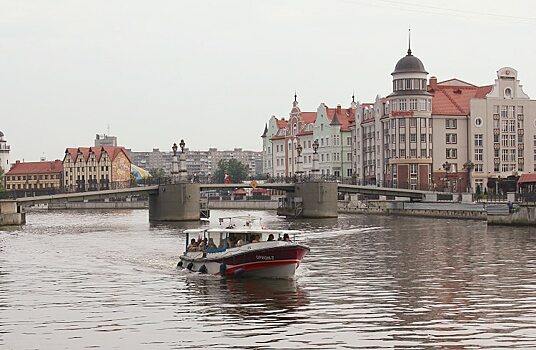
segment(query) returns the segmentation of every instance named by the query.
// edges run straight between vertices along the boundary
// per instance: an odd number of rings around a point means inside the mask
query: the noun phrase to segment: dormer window
[[[512,96],[512,92],[510,88],[506,88],[504,91],[504,94],[505,98],[511,98]]]

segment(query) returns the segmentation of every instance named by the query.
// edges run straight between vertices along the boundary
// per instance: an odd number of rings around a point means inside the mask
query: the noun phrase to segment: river
[[[0,349],[74,349],[93,348],[116,349],[244,349],[451,348],[455,349],[494,348],[536,348],[536,228],[487,227],[484,222],[400,217],[344,215],[337,220],[288,220],[274,216],[274,212],[257,212],[267,227],[301,229],[299,240],[312,248],[292,281],[225,280],[177,269],[176,264],[185,239],[181,230],[199,226],[195,224],[149,224],[147,210],[104,212],[65,211],[28,213],[26,227],[0,230]],[[239,215],[245,212],[213,210],[211,225],[216,226],[218,216]]]

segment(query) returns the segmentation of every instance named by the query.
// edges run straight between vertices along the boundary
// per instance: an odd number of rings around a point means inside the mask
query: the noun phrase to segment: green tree
[[[232,183],[239,183],[247,179],[249,170],[248,166],[235,159],[230,159],[228,160],[220,160],[217,168],[212,177],[213,182],[218,183],[225,183],[225,175],[228,174]]]
[[[153,180],[159,180],[165,178],[165,173],[164,169],[160,168],[154,168],[149,170],[150,175]]]

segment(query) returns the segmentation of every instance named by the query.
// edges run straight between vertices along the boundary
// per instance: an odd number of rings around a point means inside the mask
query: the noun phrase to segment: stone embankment
[[[432,202],[428,203],[415,203],[399,201],[376,201],[367,203],[367,206],[353,205],[349,203],[339,203],[339,212],[353,214],[380,215],[393,215],[440,218],[468,219],[477,220],[486,220],[487,215],[484,204],[476,203],[436,203]]]

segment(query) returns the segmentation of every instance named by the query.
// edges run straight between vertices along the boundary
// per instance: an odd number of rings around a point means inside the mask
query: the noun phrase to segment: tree
[[[226,174],[229,175],[230,179],[232,183],[239,183],[247,179],[249,167],[248,166],[235,159],[231,159],[227,160],[223,159],[218,162],[218,166],[212,177],[213,182],[218,183],[224,183]]]
[[[160,168],[152,168],[154,169],[150,169],[149,172],[151,176],[152,180],[158,181],[164,178],[165,178],[165,173],[164,169]]]

